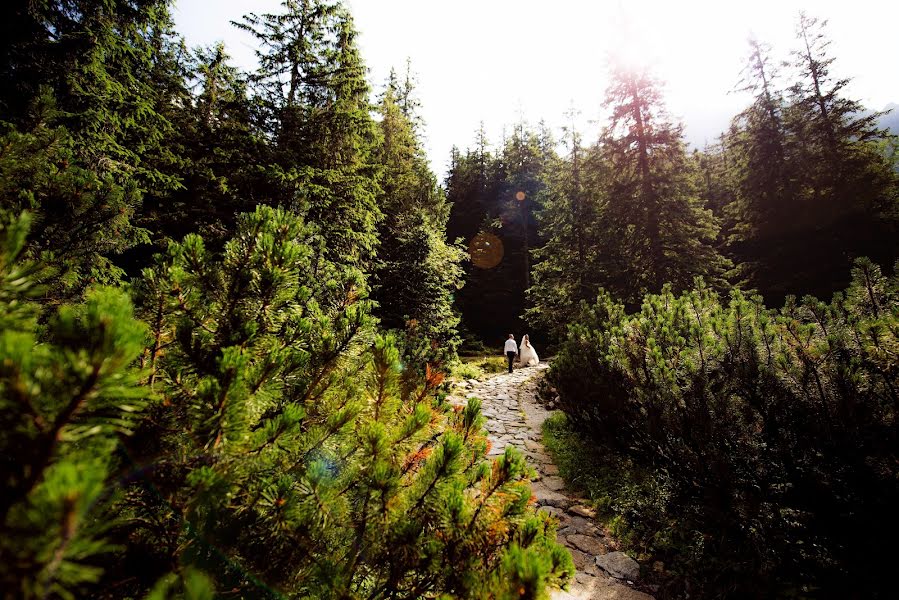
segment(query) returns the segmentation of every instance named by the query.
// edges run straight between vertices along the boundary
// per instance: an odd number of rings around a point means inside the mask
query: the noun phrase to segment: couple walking
[[[507,341],[505,342],[504,351],[508,360],[508,370],[510,374],[513,370],[513,363],[516,355],[520,355],[519,359],[521,364],[527,366],[536,366],[539,362],[539,358],[534,348],[530,343],[528,335],[524,335],[520,347],[517,345],[513,334],[509,334]]]

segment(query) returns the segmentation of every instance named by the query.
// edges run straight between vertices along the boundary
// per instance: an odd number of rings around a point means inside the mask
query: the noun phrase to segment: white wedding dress
[[[522,344],[519,350],[521,364],[525,366],[536,366],[539,362],[539,358],[537,352],[531,344],[526,345]]]

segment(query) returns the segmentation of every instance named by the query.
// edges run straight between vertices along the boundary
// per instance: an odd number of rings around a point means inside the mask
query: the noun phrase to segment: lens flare
[[[518,191],[515,195],[516,200],[520,202],[525,200],[526,196],[525,192],[523,191]]]
[[[469,245],[469,254],[474,265],[482,269],[491,269],[499,265],[503,258],[504,254],[503,242],[496,236],[490,233],[482,232],[474,236]]]

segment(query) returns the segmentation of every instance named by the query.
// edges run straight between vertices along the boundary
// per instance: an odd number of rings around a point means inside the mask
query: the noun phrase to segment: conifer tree
[[[447,228],[448,240],[453,241],[460,238],[467,245],[474,236],[485,228],[485,222],[488,218],[488,209],[495,185],[491,172],[495,161],[490,149],[483,122],[476,135],[476,148],[467,150],[464,155],[455,147],[451,154],[451,162],[445,183],[447,198],[451,208]]]
[[[116,282],[123,273],[114,263],[115,255],[151,238],[140,210],[146,193],[164,196],[179,187],[177,145],[171,144],[173,108],[186,99],[179,63],[180,42],[172,32],[167,0],[133,3],[114,0],[61,2],[56,0],[44,3],[18,2],[3,18],[0,54],[7,59],[0,68],[0,122],[4,122],[3,182],[22,190],[13,195],[5,189],[4,205],[17,211],[27,207],[34,215],[33,253],[54,250],[51,262],[66,274],[49,292],[52,300],[77,295],[91,282]],[[62,241],[47,241],[58,235]]]
[[[275,196],[270,201],[304,215],[308,223],[317,228],[320,236],[319,251],[329,260],[368,267],[377,245],[376,226],[381,215],[377,205],[377,171],[372,158],[376,131],[371,118],[365,68],[358,51],[352,17],[341,3],[322,0],[284,0],[280,14],[247,15],[237,26],[253,34],[264,49],[257,52],[261,66],[254,79],[257,93],[266,106],[265,126],[275,145],[274,163],[270,167],[270,177],[275,184]]]
[[[0,203],[11,211],[30,210],[33,218],[27,252],[35,257],[40,256],[57,270],[59,276],[44,288],[46,298],[55,303],[79,295],[90,283],[111,284],[122,278],[123,272],[110,258],[139,243],[150,241],[148,231],[134,226],[133,221],[136,206],[141,203],[141,195],[133,180],[121,185],[115,174],[94,169],[82,156],[81,143],[64,128],[41,122],[31,131],[23,132],[8,128],[0,138]],[[55,110],[48,106],[43,109],[52,114]]]
[[[526,306],[525,297],[531,274],[531,253],[544,243],[535,215],[540,209],[545,171],[555,158],[553,146],[545,128],[538,132],[521,121],[494,155],[487,150],[483,128],[478,134],[478,149],[457,157],[447,180],[447,197],[453,202],[448,225],[448,235],[463,234],[469,236],[463,240],[468,244],[479,234],[486,234],[501,244],[497,263],[487,266],[472,263],[467,269],[466,285],[458,295],[458,304],[464,315],[478,315],[465,325],[485,340],[502,340],[510,330],[520,330],[524,325],[521,318]]]
[[[596,163],[595,151],[591,157],[582,145],[580,134],[572,124],[565,131],[565,141],[571,152],[565,159],[557,161],[546,170],[547,185],[542,201],[542,211],[538,214],[541,231],[546,239],[545,245],[534,253],[538,261],[533,270],[534,284],[529,293],[533,306],[528,311],[529,321],[543,327],[557,339],[561,338],[568,323],[575,319],[581,302],[596,299],[603,259],[598,253],[601,243],[596,236],[601,200],[597,180],[602,180],[601,169]]]
[[[572,570],[567,554],[553,542],[551,523],[529,510],[528,470],[522,457],[510,451],[491,465],[483,461],[487,449],[476,400],[460,412],[449,411],[434,396],[443,376],[428,367],[420,378],[403,375],[396,339],[372,335],[363,280],[340,265],[323,265],[308,243],[315,233],[289,212],[262,207],[241,218],[236,236],[227,244],[222,258],[209,254],[199,236],[188,236],[146,273],[140,291],[152,336],[142,362],[152,373],[147,383],[164,398],[129,445],[129,456],[141,464],[159,464],[131,487],[120,509],[135,516],[127,530],[129,548],[149,564],[192,566],[214,576],[216,587],[255,596],[376,597],[388,593],[408,599],[442,593],[480,598],[523,590],[525,597],[543,597],[546,583],[563,581]],[[132,580],[165,573],[130,574],[128,556],[113,570],[126,588],[139,593]]]
[[[694,166],[686,155],[682,140],[682,127],[669,121],[664,109],[658,83],[646,73],[614,67],[605,103],[611,112],[610,122],[600,141],[601,150],[611,176],[606,185],[606,203],[603,213],[605,254],[611,258],[609,271],[603,282],[603,286],[631,302],[636,302],[641,290],[655,290],[668,281],[680,290],[689,285],[695,275],[702,275],[718,283],[728,264],[713,246],[719,227],[712,213],[703,207],[698,193]]]
[[[143,209],[144,221],[153,229],[155,240],[180,239],[189,232],[202,233],[209,243],[221,244],[234,231],[237,215],[271,199],[271,187],[260,172],[271,159],[270,147],[256,123],[256,110],[248,95],[247,76],[229,63],[230,58],[221,43],[213,47],[196,49],[184,66],[190,73],[188,80],[196,82],[190,98],[171,118],[176,127],[170,143],[180,146],[184,161],[181,173],[183,187],[165,196],[151,196],[145,200]]]
[[[746,204],[747,220],[757,231],[761,228],[763,236],[783,225],[790,215],[784,212],[790,205],[790,200],[795,192],[792,185],[793,176],[790,171],[792,163],[784,118],[785,106],[783,96],[777,85],[777,70],[770,56],[770,47],[755,39],[749,39],[750,51],[744,73],[742,90],[754,93],[754,103],[736,118],[741,135],[730,141],[738,146],[745,161],[739,167],[745,174],[741,182],[741,199]]]
[[[896,256],[895,246],[885,242],[895,235],[896,206],[899,201],[899,182],[891,164],[882,151],[882,142],[888,135],[876,127],[877,113],[866,113],[861,104],[845,95],[849,79],[835,77],[831,71],[835,59],[828,54],[829,41],[825,33],[826,22],[801,13],[797,28],[797,48],[793,53],[798,80],[790,89],[790,107],[786,114],[786,123],[796,140],[803,193],[797,197],[800,207],[798,225],[807,233],[797,232],[814,251],[805,255],[810,261],[797,270],[807,273],[798,282],[804,291],[819,294],[829,293],[837,282],[841,288],[846,282],[844,278],[852,257],[867,255],[879,261],[893,261]]]
[[[416,117],[409,73],[401,86],[392,72],[379,106],[381,137],[377,157],[383,171],[379,204],[385,216],[379,228],[380,240],[373,298],[380,304],[377,313],[385,328],[405,330],[406,362],[422,364],[426,359],[446,359],[454,356],[458,318],[452,307],[452,294],[462,285],[462,250],[446,242],[445,236],[448,207],[427,164],[424,152],[415,132]]]
[[[6,598],[73,597],[101,579],[103,558],[115,550],[103,517],[110,504],[108,490],[117,475],[114,453],[119,437],[128,435],[137,424],[149,393],[140,383],[143,374],[132,366],[144,343],[147,328],[133,317],[133,309],[125,292],[111,288],[89,289],[84,304],[63,306],[44,329],[37,326],[38,308],[29,301],[42,295],[39,285],[46,276],[39,265],[24,258],[25,241],[30,217],[26,214],[16,218],[5,212],[0,215],[0,415],[2,420],[0,476],[5,490],[0,505],[0,581]]]

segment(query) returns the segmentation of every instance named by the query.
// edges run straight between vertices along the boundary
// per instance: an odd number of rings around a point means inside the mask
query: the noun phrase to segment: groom
[[[518,353],[518,347],[513,334],[509,334],[508,338],[505,343],[504,350],[508,360],[508,372],[511,373],[513,372],[513,363],[515,358]]]

